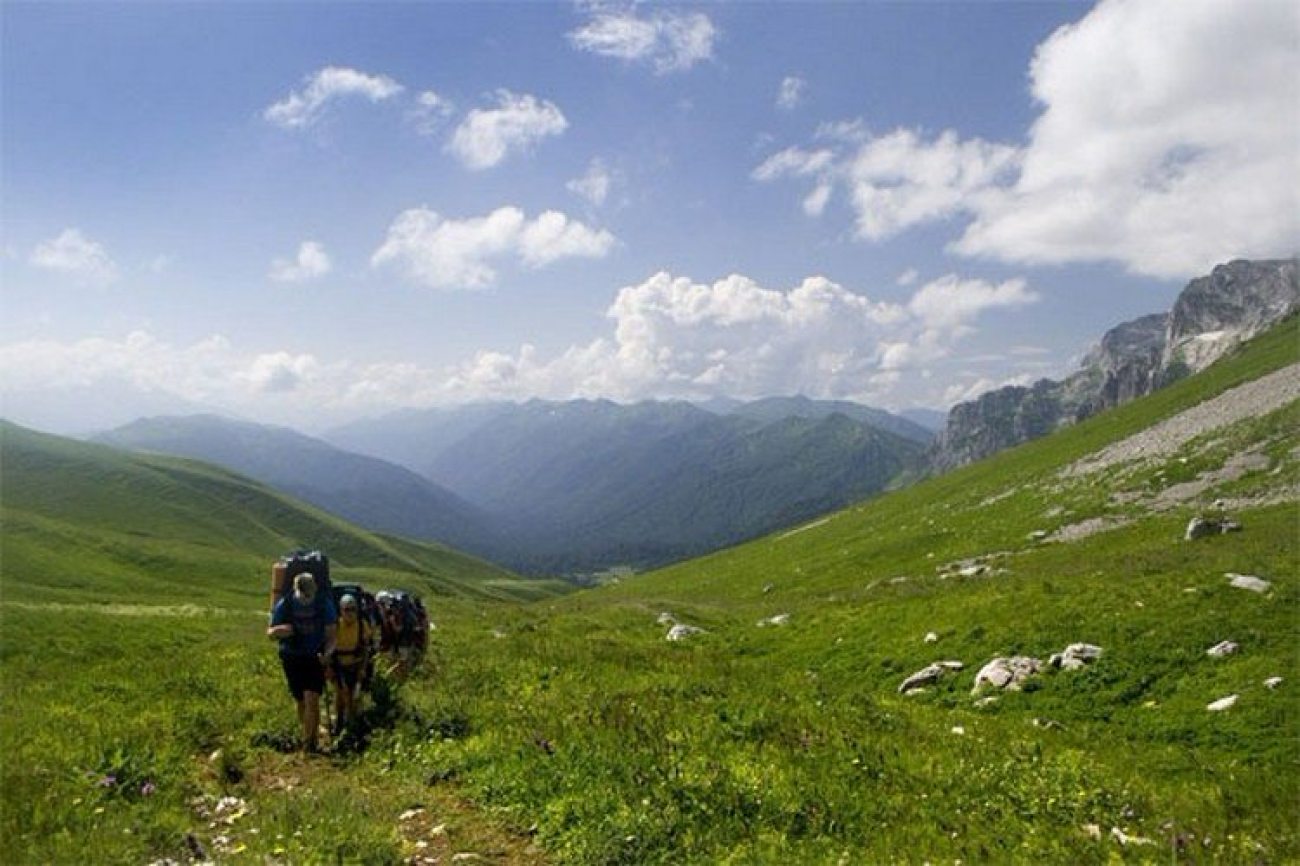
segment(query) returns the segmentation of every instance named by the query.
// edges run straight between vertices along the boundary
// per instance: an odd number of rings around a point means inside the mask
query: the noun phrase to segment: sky
[[[1100,2],[806,2],[778,3],[17,3],[0,6],[0,415],[54,432],[87,433],[149,414],[210,411],[312,431],[389,411],[502,399],[694,399],[804,394],[893,408],[944,408],[994,387],[1065,374],[1109,326],[1169,307],[1187,281],[1230,259],[1295,256],[1300,223],[1300,9],[1286,0],[1104,0]]]

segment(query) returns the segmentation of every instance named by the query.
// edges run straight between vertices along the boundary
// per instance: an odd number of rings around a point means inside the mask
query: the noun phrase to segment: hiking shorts
[[[316,656],[281,655],[281,659],[290,692],[296,700],[301,700],[305,692],[313,692],[319,695],[324,692],[324,669]]]
[[[359,659],[355,662],[350,664],[340,661],[336,661],[334,668],[335,677],[340,685],[345,688],[354,688],[361,679],[364,671],[365,665],[363,660]]]

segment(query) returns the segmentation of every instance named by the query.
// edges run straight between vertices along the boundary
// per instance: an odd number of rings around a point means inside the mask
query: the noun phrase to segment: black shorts
[[[281,655],[281,660],[290,691],[296,700],[301,700],[305,692],[324,693],[324,669],[316,656]]]
[[[362,676],[365,666],[363,660],[358,659],[353,663],[347,663],[337,660],[334,665],[335,677],[342,686],[350,688],[356,686]]]

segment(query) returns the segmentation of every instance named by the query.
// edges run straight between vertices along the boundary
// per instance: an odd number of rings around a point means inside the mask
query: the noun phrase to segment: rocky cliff
[[[1259,261],[1238,260],[1216,267],[1210,275],[1193,280],[1180,294],[1171,312],[1145,316],[1122,324],[1107,332],[1074,374],[1061,381],[1043,379],[1030,387],[1008,386],[953,407],[931,453],[931,464],[939,472],[969,463],[1146,394],[1170,382],[1205,368],[1239,343],[1258,334],[1300,308],[1300,287],[1296,259]]]

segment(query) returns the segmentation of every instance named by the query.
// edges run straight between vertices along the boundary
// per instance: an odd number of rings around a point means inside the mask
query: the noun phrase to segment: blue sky
[[[205,408],[309,429],[402,407],[530,397],[693,398],[801,393],[901,407],[943,407],[993,386],[1062,373],[1111,324],[1168,306],[1186,280],[1229,258],[1294,255],[1297,245],[1297,12],[1287,2],[1108,2],[1100,3],[360,4],[9,3],[3,9],[3,315],[0,319],[0,386],[6,417],[76,433],[148,412]]]

